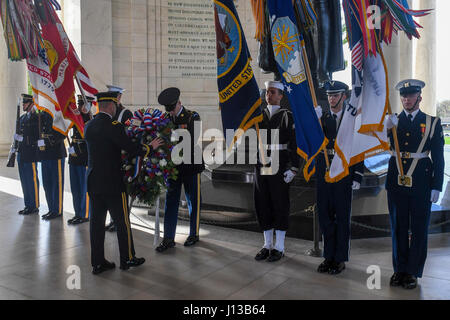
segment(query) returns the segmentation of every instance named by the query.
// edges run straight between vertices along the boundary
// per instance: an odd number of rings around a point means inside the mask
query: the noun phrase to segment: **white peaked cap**
[[[122,88],[114,85],[106,85],[106,88],[107,86],[109,92],[118,92],[122,94],[122,93],[126,90]]]
[[[265,84],[266,89],[271,88],[276,88],[281,90],[284,91],[284,86],[281,82],[277,81],[266,81]]]

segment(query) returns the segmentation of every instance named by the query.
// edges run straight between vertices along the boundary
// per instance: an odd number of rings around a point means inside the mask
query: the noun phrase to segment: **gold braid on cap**
[[[118,103],[118,99],[117,98],[107,97],[103,97],[101,98],[100,99],[99,97],[98,102],[103,101],[112,101]]]

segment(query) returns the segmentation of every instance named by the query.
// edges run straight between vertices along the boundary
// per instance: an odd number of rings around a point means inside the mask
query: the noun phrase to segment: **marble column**
[[[423,99],[421,106],[421,110],[431,115],[436,115],[436,34],[437,30],[436,25],[436,13],[432,11],[432,13],[416,20],[424,28],[419,30],[421,37],[416,43],[414,64],[415,66],[414,77],[427,83],[422,95]],[[436,0],[414,0],[414,9],[436,9]]]
[[[112,0],[78,0],[80,8],[79,29],[80,27],[80,50],[78,53],[83,64],[95,86],[100,91],[106,90],[105,85],[112,83],[113,76],[112,59]]]
[[[23,93],[27,93],[27,85],[26,66],[23,61],[15,62],[8,60],[8,53],[4,37],[3,36],[3,29],[0,25],[0,32],[1,36],[0,41],[0,158],[8,155],[14,132],[16,123],[16,108],[19,96]]]

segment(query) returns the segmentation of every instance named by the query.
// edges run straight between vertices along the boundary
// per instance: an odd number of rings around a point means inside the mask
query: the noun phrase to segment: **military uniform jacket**
[[[91,194],[117,194],[125,191],[124,176],[122,169],[121,150],[127,151],[131,156],[138,155],[145,156],[145,152],[126,135],[124,127],[120,122],[112,121],[109,115],[99,112],[94,119],[88,122],[85,127],[85,139],[87,143],[88,153],[88,192]]]
[[[23,140],[18,142],[18,152],[20,153],[20,157],[21,161],[26,162],[34,162],[38,161],[38,152],[37,141],[39,138],[39,130],[38,117],[35,112],[31,112],[25,114],[20,117],[19,122],[19,130],[18,134],[22,136]]]
[[[65,135],[62,134],[56,131],[52,128],[53,118],[46,112],[40,112],[41,132],[41,137],[38,139],[43,139],[45,143],[45,150],[38,150],[38,154],[39,160],[55,160],[65,158],[67,155],[64,143]]]
[[[337,135],[339,131],[340,121],[338,125],[338,119],[335,120],[330,111],[325,111],[321,118],[322,126],[325,136],[328,140],[327,151],[330,163],[330,166],[334,156],[334,147]],[[364,166],[363,161],[354,165],[349,168],[349,175],[345,179],[361,183],[363,176],[364,170]],[[317,157],[316,168],[316,179],[321,182],[325,181],[324,179],[326,171],[326,163],[324,153],[322,150]],[[342,120],[346,111],[346,106],[344,105],[340,116]]]
[[[79,166],[87,166],[88,160],[88,154],[87,145],[85,140],[77,128],[73,127],[72,135],[70,141],[70,146],[74,149],[75,153],[73,154],[69,154],[69,161],[68,159],[69,164]],[[85,124],[90,119],[88,114],[83,114],[82,112],[82,116]]]
[[[202,153],[201,156],[201,164],[195,164],[194,157],[194,151],[198,152],[202,152],[202,150],[197,150],[193,147],[195,146],[194,124],[195,121],[200,121],[200,117],[198,113],[194,111],[190,111],[183,106],[181,113],[177,117],[172,117],[172,120],[175,125],[177,129],[185,129],[189,131],[191,138],[191,163],[187,164],[183,163],[177,166],[177,170],[179,171],[179,175],[182,176],[194,175],[202,172],[205,168]],[[179,143],[183,140],[181,136]]]
[[[431,122],[430,133],[421,152],[428,152],[432,156],[419,159],[415,169],[412,175],[412,187],[406,187],[398,185],[398,170],[395,156],[390,157],[388,174],[386,182],[386,189],[389,190],[411,195],[428,192],[432,190],[442,191],[443,179],[445,162],[443,153],[444,143],[443,132],[440,119],[435,117],[431,117]],[[398,125],[397,129],[400,152],[404,152],[417,153],[424,134],[426,130],[426,114],[419,110],[412,122],[407,117],[405,112],[400,113]],[[405,176],[414,160],[412,159],[402,158],[402,163]],[[394,143],[391,131],[389,135],[392,148],[393,149]]]
[[[297,153],[297,148],[295,132],[295,126],[292,114],[288,109],[281,107],[270,117],[269,109],[265,108],[263,110],[263,120],[259,125],[260,129],[267,129],[267,141],[263,140],[265,152],[265,155],[271,156],[272,150],[278,150],[279,154],[279,172],[283,173],[288,170],[299,171],[300,157]],[[278,145],[272,144],[271,129],[279,129]],[[257,159],[258,161],[256,166],[259,168],[263,166],[259,155],[258,153]],[[270,167],[270,164],[265,165]]]
[[[131,119],[133,116],[132,112],[124,107],[122,104],[119,104],[117,108],[116,114],[114,116],[112,120],[122,122],[120,123],[125,124],[127,120]]]

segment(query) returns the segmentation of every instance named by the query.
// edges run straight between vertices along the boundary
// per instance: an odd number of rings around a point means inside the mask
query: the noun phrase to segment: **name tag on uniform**
[[[45,141],[42,139],[41,139],[37,141],[38,147],[44,147],[45,145]]]
[[[23,136],[18,134],[15,134],[14,138],[16,138],[14,139],[20,142],[24,141],[23,140]]]
[[[398,185],[406,187],[412,187],[412,176],[408,176],[406,175],[404,176],[398,175]]]
[[[68,148],[69,154],[74,155],[76,154],[74,147],[70,147],[69,150]]]

